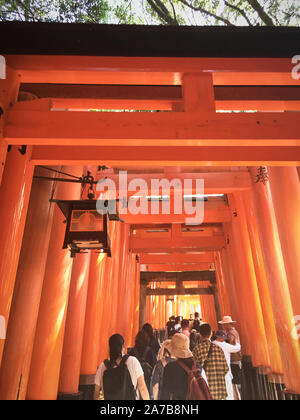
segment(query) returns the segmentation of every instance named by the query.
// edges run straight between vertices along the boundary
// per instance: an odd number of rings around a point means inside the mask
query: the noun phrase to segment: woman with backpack
[[[172,356],[176,357],[176,361],[168,364],[164,369],[161,397],[162,400],[176,400],[199,399],[211,399],[211,397],[206,382],[202,376],[202,367],[194,362],[193,354],[189,348],[189,338],[185,335],[177,332],[172,338],[168,348]],[[197,381],[191,380],[195,372]],[[197,387],[190,387],[196,383]]]
[[[128,353],[132,356],[136,357],[140,363],[144,373],[145,382],[150,393],[150,388],[152,372],[154,366],[155,366],[157,359],[156,354],[154,350],[150,345],[150,339],[148,334],[144,330],[140,330],[136,336],[135,341],[135,345],[133,349]]]
[[[95,379],[96,388],[95,395],[99,395],[101,389],[103,391],[105,400],[134,400],[139,399],[139,394],[143,400],[148,400],[150,399],[148,390],[145,382],[143,369],[136,357],[125,355],[124,346],[124,338],[119,334],[113,334],[109,340],[109,350],[110,358],[104,361],[100,366],[97,371]]]

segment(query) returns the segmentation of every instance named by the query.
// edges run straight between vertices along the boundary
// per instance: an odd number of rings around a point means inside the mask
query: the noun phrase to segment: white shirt
[[[240,351],[241,349],[241,345],[238,343],[235,344],[237,345],[233,345],[226,342],[215,341],[212,343],[220,347],[223,351],[229,368],[231,373],[230,362],[230,357],[231,353],[236,353]]]
[[[139,377],[143,376],[144,374],[143,370],[140,363],[136,357],[130,356],[129,356],[126,362],[126,365],[129,371],[131,377],[132,383],[137,392],[137,399],[138,397],[137,382]],[[102,391],[103,389],[103,376],[105,369],[106,371],[106,367],[104,363],[103,362],[99,367],[96,374],[95,379],[95,384],[99,386]]]

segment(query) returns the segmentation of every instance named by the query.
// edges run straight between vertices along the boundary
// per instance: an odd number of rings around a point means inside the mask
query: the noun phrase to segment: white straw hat
[[[237,323],[236,322],[235,320],[234,322],[230,316],[224,316],[222,321],[219,321],[220,324]]]

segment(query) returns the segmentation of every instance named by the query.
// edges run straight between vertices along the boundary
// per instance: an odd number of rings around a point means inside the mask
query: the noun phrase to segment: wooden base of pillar
[[[284,398],[285,400],[292,401],[300,401],[300,395],[293,392],[287,389],[286,388],[283,392]]]
[[[80,378],[79,386],[79,390],[82,394],[82,400],[94,400],[95,388],[95,375],[81,375]]]
[[[82,392],[78,392],[76,393],[69,394],[65,393],[59,393],[57,399],[58,400],[83,400],[83,394]]]

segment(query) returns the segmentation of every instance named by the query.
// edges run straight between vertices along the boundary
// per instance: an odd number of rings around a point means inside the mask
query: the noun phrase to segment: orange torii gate
[[[115,332],[121,332],[130,346],[138,329],[140,293],[140,264],[153,264],[168,267],[175,253],[181,271],[193,264],[214,263],[222,315],[230,314],[237,320],[244,352],[264,380],[285,383],[289,395],[300,394],[300,358],[298,318],[300,313],[300,257],[299,231],[300,195],[297,167],[300,161],[300,136],[298,112],[300,79],[292,60],[298,48],[299,28],[180,28],[96,25],[0,23],[0,36],[5,42],[1,51],[6,63],[5,78],[0,78],[0,228],[2,243],[0,251],[0,313],[7,326],[6,339],[0,338],[0,399],[41,399],[80,398],[79,383],[83,391],[92,387],[96,369],[107,355],[107,339]],[[129,179],[142,178],[148,188],[152,179],[204,179],[206,194],[224,194],[224,201],[211,199],[204,203],[204,225],[218,224],[218,233],[186,237],[182,232],[187,214],[157,214],[124,214],[124,224],[112,221],[109,226],[113,258],[95,252],[79,255],[72,261],[67,250],[61,250],[65,228],[63,215],[48,202],[50,198],[78,200],[82,194],[79,184],[58,183],[55,177],[46,181],[39,178],[45,176],[45,164],[77,178],[90,169],[97,180],[106,176],[116,183],[118,171],[127,170]],[[135,237],[133,231],[146,225],[172,225],[171,237]],[[157,299],[155,309],[163,320],[166,308]],[[95,110],[151,111],[147,112],[88,112]],[[113,171],[97,170],[98,166],[114,167]],[[201,261],[200,255],[210,255],[209,261]],[[121,322],[115,308],[123,309]],[[250,111],[228,113],[223,111]]]

